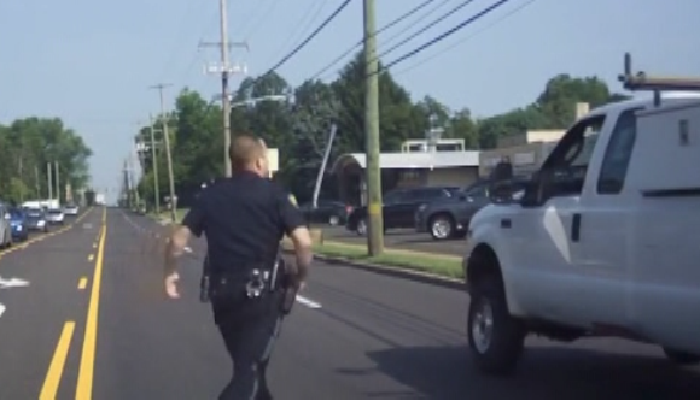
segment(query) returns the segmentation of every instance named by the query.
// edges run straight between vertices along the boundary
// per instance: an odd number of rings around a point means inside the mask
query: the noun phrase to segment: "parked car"
[[[26,214],[22,209],[18,208],[10,208],[9,213],[13,240],[21,241],[25,241],[29,239],[29,230],[27,229],[26,218]]]
[[[37,231],[48,232],[48,226],[45,213],[41,208],[28,208],[26,212],[26,225],[30,231]]]
[[[659,345],[669,360],[678,365],[700,364],[700,275],[698,266],[700,175],[692,166],[700,157],[700,94],[675,93],[671,97],[662,94],[655,99],[637,99],[609,104],[593,110],[570,127],[527,185],[519,202],[483,207],[470,221],[463,265],[470,300],[467,315],[468,342],[475,364],[487,374],[508,374],[514,370],[523,351],[526,335],[534,334],[568,342],[581,338],[615,336]],[[680,78],[674,85],[683,85]]]
[[[79,211],[78,207],[75,203],[69,202],[63,207],[63,212],[65,216],[77,216]]]
[[[492,181],[486,180],[480,181],[457,193],[453,196],[439,198],[418,207],[415,214],[415,228],[418,233],[428,232],[436,240],[444,240],[457,237],[464,237],[470,220],[477,211],[493,202],[512,201],[512,194],[523,190],[527,177],[519,177],[499,183],[508,187],[511,191],[505,199],[497,193],[490,193],[489,190],[492,185]]]
[[[52,208],[47,210],[46,215],[46,222],[50,224],[60,225],[64,225],[65,216],[62,210],[57,208]]]
[[[0,248],[5,249],[3,248],[11,247],[13,243],[11,221],[11,216],[9,213],[9,207],[4,203],[0,203]]]
[[[303,214],[308,223],[323,223],[335,226],[338,225],[345,224],[348,216],[352,211],[352,207],[338,201],[320,200],[317,203],[317,207],[314,208],[312,202],[308,202],[303,204],[298,207]]]
[[[395,229],[415,229],[415,211],[422,205],[439,198],[448,198],[455,195],[459,190],[459,188],[453,187],[422,187],[416,188],[396,189],[388,192],[384,197],[384,203],[382,208],[384,227],[384,231]],[[367,232],[367,206],[355,208],[348,218],[346,229],[357,233],[357,235],[364,236]]]

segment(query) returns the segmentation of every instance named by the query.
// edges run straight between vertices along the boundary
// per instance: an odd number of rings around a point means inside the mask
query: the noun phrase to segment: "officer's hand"
[[[171,299],[176,299],[180,297],[177,287],[177,283],[179,280],[179,274],[175,272],[167,276],[164,281],[166,294]]]

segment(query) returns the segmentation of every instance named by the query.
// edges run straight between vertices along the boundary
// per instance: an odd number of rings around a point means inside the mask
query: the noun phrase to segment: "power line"
[[[316,9],[313,14],[309,13],[310,14],[306,15],[310,17],[299,22],[299,28],[302,28],[293,33],[289,35],[289,39],[282,48],[282,50],[288,46],[286,45],[297,43],[300,38],[303,38],[305,33],[309,31],[317,21],[324,9],[327,4],[325,1],[321,1]]]
[[[272,60],[277,58],[279,54],[284,54],[285,49],[290,45],[294,45],[295,41],[294,40],[297,36],[305,34],[304,32],[299,30],[301,26],[309,21],[314,9],[314,4],[312,3],[306,8],[301,17],[295,25],[295,26],[288,35],[285,35],[285,39],[282,41],[282,45],[278,46],[274,53],[273,52],[274,56],[268,57],[270,58],[264,62],[267,64],[268,60]],[[322,3],[318,8],[319,11],[323,8],[324,4]]]
[[[280,0],[272,0],[272,1],[268,6],[268,7],[262,14],[263,18],[258,21],[258,23],[254,24],[252,28],[244,37],[248,38],[252,37],[253,34],[257,32],[257,31],[263,24],[262,22],[266,16],[268,16],[272,14],[278,4],[279,4]]]
[[[391,74],[395,77],[408,72],[426,63],[435,59],[449,51],[463,44],[469,40],[489,29],[490,29],[522,10],[536,1],[537,0],[528,0],[527,2],[503,15],[492,23],[477,31],[463,38],[457,42],[422,60],[406,68]]]
[[[251,11],[244,19],[243,17],[243,23],[238,26],[241,31],[241,36],[246,37],[253,36],[249,33],[244,35],[243,33],[252,29],[254,30],[262,24],[256,22],[260,22],[265,18],[266,14],[269,14],[276,5],[279,0],[269,0],[268,7],[263,9],[264,0],[259,0],[255,3],[257,7],[254,6]],[[258,17],[262,16],[262,18]]]
[[[311,41],[314,37],[318,35],[328,24],[334,20],[336,16],[346,8],[349,4],[351,0],[344,0],[339,7],[320,24],[311,34],[294,49],[288,54],[284,57],[276,64],[266,72],[265,76],[266,75],[275,70],[284,64]]]
[[[380,53],[376,58],[380,58],[392,52],[418,36],[454,14],[474,1],[475,0],[466,0],[461,3],[452,9],[431,22],[427,24],[422,28],[410,35],[406,38],[388,49]]]
[[[425,1],[393,20],[383,27],[376,31],[375,36],[391,28],[435,1],[436,0],[425,0]],[[321,76],[329,69],[335,65],[356,49],[363,44],[364,40],[362,38],[343,53],[328,64],[312,76],[309,80],[315,80]],[[438,5],[438,7],[444,3],[450,0],[446,0]]]
[[[500,0],[478,13],[454,27],[438,36],[432,39],[411,51],[406,53],[388,64],[381,70],[387,70],[392,67],[416,55],[425,49],[430,47],[457,32],[508,2],[510,0]]]

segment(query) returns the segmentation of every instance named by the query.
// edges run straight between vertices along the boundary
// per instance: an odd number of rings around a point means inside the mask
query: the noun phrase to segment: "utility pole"
[[[155,147],[154,122],[152,115],[150,117],[151,121],[150,130],[150,135],[152,158],[152,164],[154,184],[154,191],[155,203],[156,215],[160,215],[160,203],[158,177],[158,171],[157,152]]]
[[[56,189],[56,198],[60,203],[60,182],[59,167],[59,163],[60,162],[56,161],[54,162],[55,166],[55,173],[56,183],[55,181]]]
[[[364,51],[366,71],[365,127],[366,137],[366,175],[368,207],[368,231],[367,235],[369,256],[375,256],[383,253],[384,247],[381,183],[379,157],[379,87],[379,76],[377,55],[376,34],[375,0],[363,0],[364,28]]]
[[[121,201],[127,203],[123,207],[129,208],[133,207],[130,184],[129,180],[128,161],[126,158],[123,162],[122,179],[122,188],[120,196],[121,196]]]
[[[41,185],[39,177],[39,171],[38,166],[34,165],[35,185],[35,193],[36,199],[40,199],[41,197]]]
[[[241,47],[249,50],[247,42],[238,42],[230,43],[228,36],[228,13],[227,0],[220,0],[220,23],[221,37],[220,42],[200,42],[199,47],[219,47],[221,51],[221,65],[210,64],[205,67],[205,74],[215,74],[221,76],[222,98],[223,143],[224,167],[225,176],[230,177],[232,173],[230,161],[228,155],[228,151],[231,142],[230,121],[229,76],[233,74],[246,72],[246,67],[238,65],[230,65],[229,52],[233,47]]]
[[[176,223],[176,202],[174,182],[174,176],[168,128],[169,118],[165,112],[164,89],[173,85],[169,84],[162,84],[152,86],[153,89],[158,89],[160,95],[161,111],[162,125],[168,170],[169,178],[169,195],[170,201],[169,203],[171,222]]]
[[[48,194],[48,200],[52,200],[53,199],[53,195],[52,174],[52,167],[51,162],[47,162],[47,174]]]
[[[25,199],[24,198],[25,195],[24,190],[24,186],[25,178],[23,168],[23,156],[21,153],[18,162],[18,173],[19,177],[23,184],[20,189],[20,202],[23,203]]]
[[[322,162],[317,178],[314,190],[313,197],[313,207],[316,208],[318,207],[318,199],[320,192],[321,187],[327,164],[328,159],[330,155],[337,130],[337,126],[334,122],[331,125],[327,143]]]

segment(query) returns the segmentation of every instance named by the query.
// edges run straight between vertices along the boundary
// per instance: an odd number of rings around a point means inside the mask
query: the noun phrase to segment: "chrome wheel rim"
[[[471,331],[474,345],[477,351],[482,354],[488,351],[490,346],[491,340],[493,333],[493,312],[490,304],[487,300],[482,299],[474,313]]]
[[[435,237],[443,239],[449,236],[450,230],[450,223],[446,220],[441,218],[434,221],[431,228],[432,232]]]

